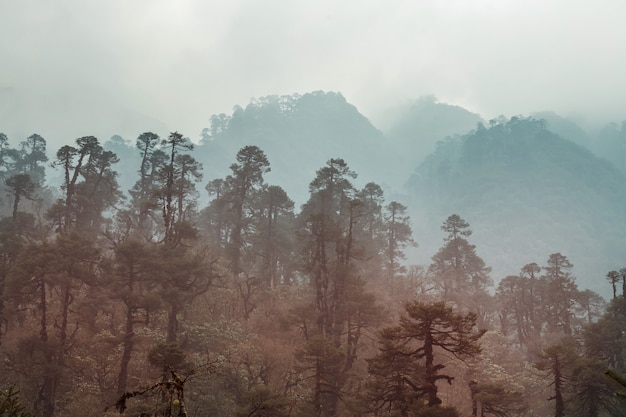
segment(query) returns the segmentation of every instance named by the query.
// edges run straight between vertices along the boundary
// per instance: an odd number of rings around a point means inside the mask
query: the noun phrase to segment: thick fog
[[[287,417],[437,417],[626,416],[626,57],[626,3],[615,1],[390,0],[386,1],[239,0],[227,2],[192,0],[0,0],[0,376],[0,415],[56,417],[148,416]]]
[[[386,110],[431,93],[444,102],[461,105],[488,118],[547,110],[570,116],[574,115],[588,123],[623,120],[626,103],[626,61],[619,52],[626,50],[625,3],[616,0],[586,1],[463,1],[289,1],[285,0],[212,2],[199,1],[114,0],[105,2],[69,0],[51,2],[32,0],[16,1],[1,0],[0,25],[2,68],[0,72],[0,118],[3,130],[11,137],[23,137],[35,131],[45,134],[53,146],[89,133],[106,138],[118,133],[133,140],[143,130],[167,131],[178,130],[196,140],[212,114],[229,113],[235,104],[245,105],[251,97],[321,90],[340,91],[377,125],[384,125]]]

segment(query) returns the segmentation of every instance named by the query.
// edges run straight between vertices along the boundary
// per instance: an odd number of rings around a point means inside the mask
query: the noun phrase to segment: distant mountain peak
[[[426,224],[435,224],[444,213],[459,212],[472,223],[476,232],[477,243],[486,259],[502,277],[529,262],[540,262],[551,253],[558,252],[566,253],[574,263],[579,279],[588,287],[600,292],[601,284],[595,281],[597,271],[610,270],[623,260],[622,248],[626,245],[626,223],[623,211],[626,202],[625,177],[609,163],[597,157],[590,151],[550,131],[547,122],[530,117],[515,116],[509,119],[494,120],[487,126],[480,124],[477,128],[463,136],[441,142],[440,146],[420,164],[409,184],[413,210],[419,213]],[[438,230],[425,231],[426,241],[434,241]]]

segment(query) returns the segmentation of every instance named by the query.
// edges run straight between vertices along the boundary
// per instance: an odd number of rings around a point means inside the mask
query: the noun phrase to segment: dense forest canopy
[[[626,407],[618,381],[626,370],[626,269],[622,249],[626,244],[624,173],[599,154],[620,141],[617,124],[598,133],[603,145],[589,150],[552,131],[547,120],[521,116],[481,122],[477,115],[428,99],[422,100],[389,131],[389,140],[338,93],[316,92],[302,95],[265,97],[211,118],[199,144],[182,134],[145,132],[132,139],[115,136],[103,143],[92,135],[50,150],[43,135],[34,134],[22,140],[0,135],[1,218],[0,234],[0,415],[83,416],[115,415],[304,417],[367,416],[626,416]],[[418,131],[426,119],[432,136],[426,139]]]

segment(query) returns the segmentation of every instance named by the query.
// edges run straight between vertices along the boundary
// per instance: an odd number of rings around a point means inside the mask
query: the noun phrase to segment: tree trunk
[[[15,220],[17,217],[19,204],[21,196],[21,192],[20,190],[16,188],[15,192],[13,208],[12,214],[12,218]]]
[[[563,396],[562,391],[562,379],[561,366],[557,356],[554,365],[554,377],[555,395],[554,397],[556,405],[555,408],[555,417],[563,417],[565,408]]]
[[[172,343],[176,342],[177,338],[178,323],[177,319],[178,309],[178,305],[174,302],[170,302],[170,308],[168,314],[168,323],[166,341],[168,343]]]
[[[36,405],[41,405],[42,411],[42,417],[52,417],[54,413],[54,409],[56,386],[56,379],[54,374],[49,370],[44,370],[44,378],[39,393]],[[47,296],[45,282],[40,277],[40,308],[41,312],[40,327],[40,339],[45,350],[44,354],[46,359],[46,363],[49,364],[53,362],[54,358],[53,354],[50,350],[48,343],[47,320]]]
[[[425,391],[427,392],[428,402],[428,406],[431,407],[441,404],[441,400],[437,397],[436,374],[435,376],[434,364],[433,341],[431,332],[425,335],[424,346],[424,353],[426,373],[425,382]]]
[[[134,325],[133,310],[131,306],[127,306],[126,320],[125,333],[123,341],[123,352],[120,364],[120,368],[118,376],[118,383],[117,392],[118,396],[123,395],[127,390],[128,367],[130,362],[134,343]]]

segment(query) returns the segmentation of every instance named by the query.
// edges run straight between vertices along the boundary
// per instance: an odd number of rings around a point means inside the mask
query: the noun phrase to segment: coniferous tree
[[[385,206],[384,221],[384,229],[386,233],[385,264],[385,268],[388,282],[392,284],[398,274],[406,272],[406,268],[401,265],[400,260],[405,259],[404,250],[407,246],[418,246],[412,237],[412,232],[409,218],[406,212],[407,207],[395,201],[394,201]]]
[[[185,210],[185,206],[192,204],[192,200],[185,200],[190,191],[194,189],[188,179],[190,174],[199,180],[199,165],[188,155],[183,152],[193,150],[193,145],[188,138],[177,132],[172,132],[168,138],[161,141],[161,146],[168,159],[157,170],[157,185],[154,194],[158,202],[158,206],[162,214],[163,228],[163,242],[176,244],[180,237],[177,233],[177,226],[181,225],[183,220],[182,216]]]
[[[76,140],[76,147],[65,145],[58,150],[54,165],[62,168],[63,177],[62,189],[64,193],[64,198],[59,200],[47,213],[49,219],[55,223],[59,232],[67,233],[75,229],[83,233],[97,234],[102,221],[102,214],[116,203],[120,196],[116,179],[117,174],[111,167],[118,162],[117,156],[109,151],[104,151],[95,137],[87,136]]]
[[[159,147],[161,140],[157,134],[150,132],[140,134],[136,141],[136,147],[139,151],[140,157],[140,164],[138,170],[139,178],[129,193],[131,197],[131,211],[126,215],[134,220],[130,222],[134,231],[145,240],[151,241],[154,235],[159,233],[154,228],[154,224],[161,214],[155,212],[158,207],[158,203],[156,199],[158,184],[158,176],[159,171],[165,164],[168,156]]]
[[[246,146],[239,151],[236,157],[237,162],[231,165],[232,174],[225,179],[228,190],[225,195],[232,217],[227,251],[232,273],[236,276],[243,271],[241,262],[242,252],[246,246],[245,235],[247,229],[251,223],[251,218],[249,212],[253,194],[258,191],[263,183],[263,175],[270,171],[269,162],[264,152],[256,146]]]
[[[549,331],[556,332],[562,332],[566,335],[571,335],[574,315],[574,307],[578,289],[571,271],[573,266],[566,256],[559,253],[555,253],[550,255],[546,266],[544,267],[545,291],[546,300],[543,306],[545,317]]]
[[[376,356],[367,360],[369,374],[372,378],[367,385],[367,397],[370,402],[370,407],[376,412],[383,412],[393,415],[397,413],[404,417],[410,416],[411,411],[423,403],[423,390],[420,388],[422,384],[424,371],[424,365],[405,353],[402,343],[398,339],[398,331],[395,327],[381,330],[378,341],[378,352]]]
[[[224,196],[227,190],[227,185],[225,179],[219,178],[209,181],[205,188],[208,193],[211,200],[208,206],[202,210],[201,214],[203,222],[202,227],[209,242],[215,246],[224,249],[229,238],[229,216],[227,200]]]
[[[487,416],[506,417],[516,415],[525,411],[526,407],[522,393],[508,390],[505,386],[494,383],[477,383],[474,381],[470,385],[473,403],[472,416]],[[482,412],[478,413],[479,404]]]
[[[2,344],[2,339],[8,328],[9,320],[8,320],[10,301],[14,295],[9,287],[9,282],[13,267],[25,245],[31,237],[31,232],[33,228],[33,224],[32,217],[25,216],[16,218],[5,218],[0,221],[0,347]]]
[[[110,299],[121,301],[124,307],[124,318],[121,342],[122,351],[117,380],[117,394],[121,395],[127,391],[127,384],[130,364],[137,339],[136,330],[138,326],[145,325],[150,322],[150,313],[158,309],[158,300],[150,296],[150,292],[156,292],[157,283],[153,274],[157,268],[155,252],[145,243],[132,240],[128,240],[121,243],[114,248],[114,256],[111,261],[109,282],[111,290],[109,295]]]
[[[293,243],[289,236],[288,227],[293,227],[294,217],[293,213],[294,203],[280,186],[268,186],[261,191],[260,198],[260,209],[259,228],[261,236],[256,243],[261,247],[258,251],[262,260],[261,269],[267,288],[275,288],[280,282],[285,283],[290,282],[290,274],[288,270],[290,261],[290,254]],[[282,280],[279,279],[282,274]]]
[[[368,363],[377,367],[382,383],[390,384],[391,391],[398,391],[398,382],[410,391],[410,398],[419,399],[421,403],[430,407],[436,407],[443,403],[438,394],[437,381],[445,380],[451,385],[454,378],[442,372],[446,368],[438,354],[445,352],[459,358],[470,358],[480,353],[479,339],[485,332],[476,330],[476,313],[456,314],[451,307],[447,307],[444,302],[428,304],[415,301],[406,305],[407,316],[402,317],[398,326],[386,329],[381,335],[383,348],[380,354]],[[389,379],[390,374],[397,373],[396,358],[411,365],[408,369],[419,369],[420,375],[398,375]],[[403,394],[394,401],[407,401],[407,394]],[[388,362],[388,374],[384,369],[381,362]],[[402,409],[409,405],[395,404]]]
[[[578,358],[576,351],[572,346],[573,340],[564,340],[559,343],[550,345],[544,348],[539,355],[539,361],[537,365],[538,368],[545,371],[552,387],[553,395],[548,398],[549,401],[555,400],[555,417],[564,417],[566,410],[567,391],[572,377],[571,370],[573,366]]]
[[[626,408],[623,402],[615,393],[614,386],[605,374],[606,370],[606,366],[604,362],[591,358],[581,358],[572,367],[572,373],[571,388],[572,394],[570,399],[569,414],[576,417],[599,417],[605,415],[620,417],[626,416]]]
[[[8,138],[6,134],[0,132],[0,179],[6,180],[10,176],[16,173],[16,169],[19,163],[20,157],[19,152],[15,149],[10,147]]]
[[[469,243],[465,238],[470,236],[472,232],[469,228],[469,224],[458,215],[454,214],[447,218],[441,228],[447,235],[444,246],[432,257],[432,262],[428,270],[443,300],[453,302],[462,309],[478,312],[480,321],[484,321],[483,317],[488,299],[487,289],[492,283],[489,273],[491,269],[485,265],[484,261],[476,253],[475,246]]]
[[[335,373],[329,380],[330,385],[325,386],[315,383],[313,387],[312,406],[320,415],[331,416],[339,413],[340,397],[348,395],[347,387],[357,356],[365,329],[375,324],[380,313],[373,298],[364,288],[365,283],[361,278],[359,265],[364,249],[370,244],[364,238],[371,223],[362,210],[364,206],[350,180],[356,176],[342,159],[331,159],[317,173],[309,188],[311,197],[303,207],[298,219],[301,256],[301,270],[310,285],[311,295],[306,306],[301,309],[299,320],[311,324],[307,328],[305,346],[322,345],[329,348],[323,351],[331,363],[340,354],[341,365],[319,368],[311,364],[312,357],[307,355],[307,368],[313,381],[321,381],[329,378],[320,373],[324,369],[330,369]]]
[[[41,136],[37,134],[32,134],[24,141],[20,143],[20,158],[17,170],[18,172],[28,174],[33,182],[39,186],[43,185],[45,178],[45,167],[43,164],[48,161],[46,150],[47,144],[45,139]]]
[[[10,386],[7,390],[0,389],[0,416],[13,417],[35,417],[36,414],[29,412],[25,411],[26,407],[22,405],[19,396],[19,391],[16,390],[15,386]]]
[[[13,219],[16,219],[18,214],[19,204],[22,199],[33,199],[36,185],[31,179],[29,174],[16,174],[6,179],[5,183],[7,187],[8,194],[13,197],[13,206],[12,215]]]
[[[622,297],[618,297],[610,302],[602,316],[595,322],[585,325],[582,334],[584,345],[584,353],[586,357],[605,361],[607,367],[615,369],[621,372],[626,372],[626,300]]]
[[[626,267],[625,267],[621,269],[620,268],[619,272],[622,278],[622,297],[626,298]]]
[[[21,252],[8,278],[8,283],[15,298],[26,305],[32,306],[38,320],[38,330],[31,335],[26,335],[20,342],[20,350],[16,356],[31,362],[33,369],[38,375],[35,384],[39,388],[36,398],[36,403],[41,410],[44,417],[53,417],[58,400],[72,388],[67,379],[72,359],[71,352],[78,334],[82,329],[81,312],[77,301],[87,288],[97,284],[96,267],[99,261],[99,252],[90,240],[71,232],[71,234],[61,235],[53,242],[31,243]]]
[[[620,276],[619,272],[617,271],[609,271],[606,276],[608,281],[611,285],[613,298],[614,300],[617,296],[617,283],[619,282]]]
[[[543,280],[538,278],[538,273],[542,270],[535,262],[524,266],[518,275],[508,276],[501,280],[496,291],[496,298],[499,305],[499,314],[500,328],[503,333],[508,335],[511,330],[515,331],[516,338],[519,345],[527,348],[529,357],[532,358],[539,345],[544,325],[544,318],[541,312],[544,304],[543,295]]]
[[[280,213],[289,212],[294,205],[281,187],[265,187],[263,176],[270,171],[269,162],[264,152],[256,146],[245,146],[236,154],[236,162],[230,165],[231,173],[226,178],[212,180],[205,187],[213,199],[202,214],[205,221],[205,229],[208,233],[210,243],[217,247],[228,263],[228,268],[232,276],[232,283],[241,303],[243,317],[247,320],[256,308],[258,294],[266,282],[269,286],[276,277],[278,259],[275,250],[279,228],[277,221]]]

